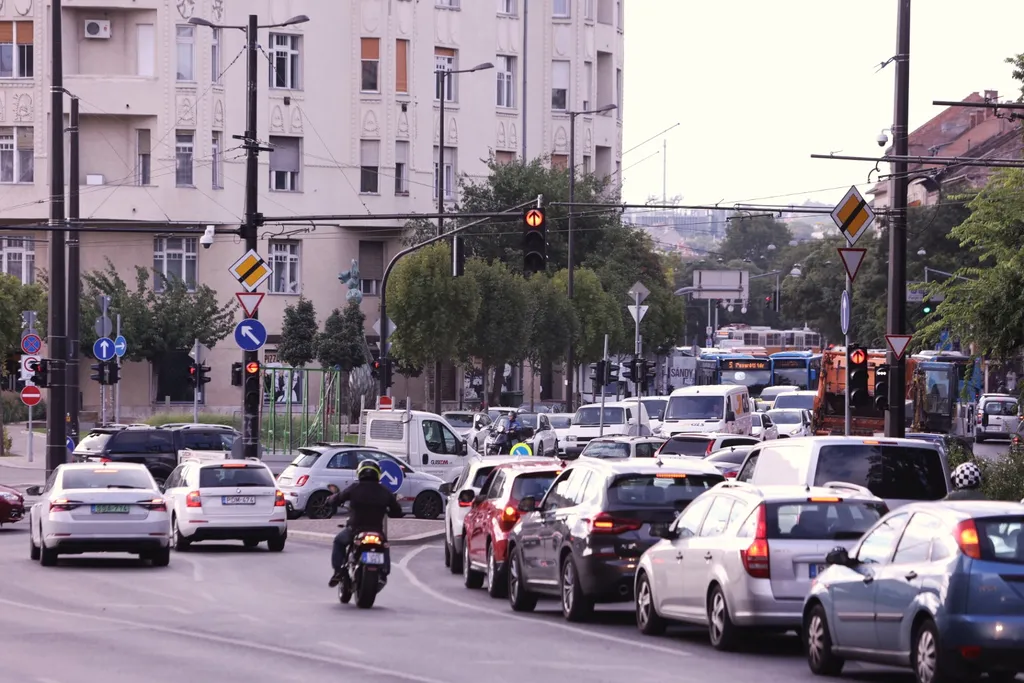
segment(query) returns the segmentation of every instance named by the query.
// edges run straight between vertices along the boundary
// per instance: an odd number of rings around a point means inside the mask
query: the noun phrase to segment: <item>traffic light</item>
[[[465,245],[461,236],[457,234],[453,236],[452,251],[452,271],[453,277],[460,277],[464,275],[465,263]]]
[[[231,368],[231,386],[242,386],[242,368],[243,364],[240,362],[233,362]]]
[[[250,376],[255,375],[259,373],[261,368],[259,363],[254,361],[255,362],[250,362],[245,365],[245,372],[246,376]]]
[[[771,308],[772,304],[772,299],[774,298],[770,295],[766,296],[765,295],[764,304],[765,308]]]
[[[933,310],[930,302],[924,301],[922,308],[922,314],[926,315],[930,314]]]
[[[198,364],[194,362],[189,366],[188,374],[189,372],[188,380],[189,386],[194,388],[199,386],[199,379]]]
[[[541,208],[532,208],[526,210],[523,215],[524,230],[523,234],[524,274],[529,274],[546,271],[547,263],[547,251],[546,218],[545,210]]]
[[[889,366],[884,364],[875,367],[874,398],[874,404],[876,409],[880,412],[888,410],[889,405],[888,400],[889,382]]]
[[[49,385],[48,381],[49,377],[49,359],[41,359],[32,364],[28,368],[31,372],[30,381],[36,386],[40,388],[47,388]]]
[[[616,366],[618,370],[618,377],[619,381],[632,381],[633,375],[633,360],[628,361],[630,362],[619,364]]]
[[[377,362],[378,368],[378,372],[383,372],[384,376],[384,383],[386,387],[391,387],[393,383],[393,378],[392,374],[394,366],[394,362],[389,356],[380,361]]]
[[[608,362],[606,369],[606,384],[612,383],[616,383],[620,381],[620,366],[616,363]]]
[[[209,375],[211,368],[205,365],[199,364],[196,365],[197,385],[200,386],[210,382],[211,378]]]
[[[91,365],[91,369],[93,372],[90,378],[94,381],[98,382],[100,385],[105,386],[109,383],[108,378],[109,367],[107,362],[102,361]]]
[[[371,376],[374,381],[378,380],[382,364],[380,360],[373,360],[370,366]]]
[[[869,373],[868,368],[868,354],[866,349],[860,346],[852,345],[847,348],[847,383],[851,408],[861,408],[870,404],[870,398],[868,390]]]
[[[108,366],[107,371],[107,380],[109,385],[116,385],[120,380],[120,368],[115,360],[106,361]]]

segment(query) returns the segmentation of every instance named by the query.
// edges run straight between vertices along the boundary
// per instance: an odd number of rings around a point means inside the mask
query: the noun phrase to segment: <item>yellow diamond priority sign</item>
[[[854,185],[835,208],[831,216],[850,246],[854,246],[860,237],[866,232],[875,219],[875,215],[863,196]]]
[[[252,292],[267,279],[271,276],[272,270],[269,266],[255,250],[250,250],[232,265],[229,270],[236,279],[246,291]]]

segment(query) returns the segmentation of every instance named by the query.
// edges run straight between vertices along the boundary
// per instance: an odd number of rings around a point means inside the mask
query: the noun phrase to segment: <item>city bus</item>
[[[706,355],[698,359],[697,384],[712,385],[737,385],[746,386],[752,399],[758,397],[764,388],[771,385],[771,360],[767,358],[758,358],[748,355],[721,354],[712,356]]]
[[[771,382],[772,386],[794,386],[801,390],[813,390],[817,389],[821,368],[821,354],[816,354],[809,352],[779,352],[771,355],[772,377]]]

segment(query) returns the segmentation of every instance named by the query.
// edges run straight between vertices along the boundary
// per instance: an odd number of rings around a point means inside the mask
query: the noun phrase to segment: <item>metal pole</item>
[[[667,140],[663,140],[663,204],[667,204]]]
[[[845,382],[845,428],[844,432],[846,436],[850,436],[851,432],[852,418],[852,411],[850,401],[850,390],[849,381]],[[852,282],[848,275],[846,278],[846,291],[850,305],[850,323],[847,328],[847,332],[845,335],[844,343],[847,350],[847,358],[849,358],[850,335],[849,332],[852,326]],[[845,375],[849,378],[849,369]]]
[[[51,108],[50,157],[48,161],[50,172],[50,201],[49,224],[52,228],[49,245],[49,275],[51,279],[49,296],[48,355],[57,362],[51,364],[48,395],[46,472],[47,476],[59,465],[66,462],[68,458],[66,443],[66,363],[68,356],[66,332],[66,247],[64,187],[64,147],[63,138],[64,118],[63,105],[62,0],[51,0]]]
[[[245,144],[246,154],[245,221],[242,227],[245,252],[258,248],[258,236],[257,227],[261,217],[258,211],[258,161],[259,147],[257,127],[257,102],[258,16],[249,14],[246,32],[247,48],[247,87]],[[259,363],[259,351],[244,351],[243,356],[243,397],[242,454],[244,458],[259,458],[260,419],[261,373],[248,373],[249,363]],[[254,311],[252,318],[258,317]]]
[[[891,213],[892,217],[889,232],[889,253],[887,317],[887,334],[904,334],[906,330],[906,274],[908,179],[908,165],[905,159],[892,164],[892,177],[890,181]],[[894,157],[905,157],[908,153],[910,26],[911,0],[899,0],[897,28],[898,40],[896,58],[894,122],[892,128]],[[891,375],[889,405],[885,425],[885,436],[892,438],[904,437],[905,433],[906,369],[904,360],[898,358],[890,351],[887,358]]]
[[[198,370],[194,378],[195,383],[193,393],[193,423],[198,423],[199,405],[199,396],[201,385],[199,381],[199,374]],[[202,366],[202,360],[200,356],[200,349],[199,340],[195,339],[193,349],[194,361],[197,367]],[[290,383],[289,388],[290,391]]]
[[[569,151],[570,160],[569,165],[569,205],[567,244],[567,295],[570,302],[574,297],[574,243],[575,209],[573,205],[575,201],[575,158],[576,112],[569,112],[570,120]],[[567,390],[566,411],[571,413],[575,411],[576,363],[574,345],[571,340],[567,348],[566,362],[566,386]]]
[[[107,399],[106,386],[102,384],[100,388],[101,392],[101,418],[100,422],[101,426],[105,426],[107,423]]]
[[[29,463],[34,462],[34,450],[33,411],[33,406],[28,406],[28,417],[27,426],[28,430],[27,435],[27,458]]]
[[[637,435],[641,435],[641,400],[642,388],[639,379],[636,375],[637,366],[641,358],[641,353],[642,343],[640,333],[640,295],[636,292],[634,301],[636,314],[635,319],[635,358],[633,380],[637,396],[637,413],[636,417],[637,425]]]
[[[775,312],[778,314],[780,311],[781,287],[781,281],[780,274],[776,272],[776,282],[775,305]]]
[[[439,99],[439,134],[437,184],[437,235],[441,236],[444,232],[444,219],[442,215],[445,211],[444,188],[445,114],[445,91],[448,84],[447,80],[451,74],[447,71],[443,69],[437,71],[437,83]],[[442,396],[441,385],[442,364],[439,360],[434,362],[434,379],[433,408],[435,413],[441,413],[441,400]],[[457,246],[453,240],[452,249],[454,258],[454,252]],[[381,327],[386,326],[387,322],[382,318]]]
[[[67,243],[67,324],[68,338],[66,403],[67,401],[68,429],[72,438],[77,442],[79,431],[80,390],[79,384],[80,334],[80,303],[81,293],[80,270],[80,244],[76,221],[80,218],[80,192],[79,179],[80,157],[79,134],[79,99],[72,96],[70,110],[69,142],[68,217],[72,225],[69,229]]]
[[[601,384],[601,389],[599,427],[599,437],[603,437],[604,423],[605,395],[605,382],[607,375],[597,378]],[[606,369],[608,367],[609,345],[609,335],[605,333],[604,340],[603,360]]]
[[[707,303],[708,303],[708,309],[707,328],[712,330],[712,300],[709,299]],[[712,336],[711,334],[705,334],[705,339],[707,347],[714,347]]]
[[[114,408],[114,420],[116,423],[120,423],[120,381],[114,385],[114,397],[115,401]],[[121,337],[121,315],[117,313],[116,320],[116,336]],[[121,368],[121,357],[118,356],[114,359],[116,364],[119,369]]]
[[[527,127],[528,113],[527,106],[529,90],[527,86],[528,78],[528,35],[529,31],[528,14],[528,8],[529,0],[522,0],[523,9],[522,13],[523,25],[522,73],[521,104],[522,109],[521,126],[521,158],[524,165],[527,161]]]

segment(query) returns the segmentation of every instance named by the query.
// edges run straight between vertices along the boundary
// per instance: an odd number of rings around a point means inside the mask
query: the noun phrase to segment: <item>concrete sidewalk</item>
[[[13,485],[17,488],[45,483],[46,437],[45,433],[29,432],[23,422],[5,426],[12,439],[11,454],[0,458],[0,484]],[[32,444],[32,461],[29,460],[29,438]]]

